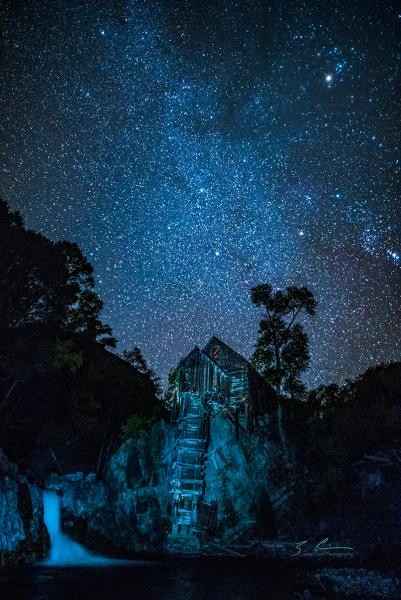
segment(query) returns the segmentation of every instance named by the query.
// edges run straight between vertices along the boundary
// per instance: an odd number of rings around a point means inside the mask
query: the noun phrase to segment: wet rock
[[[401,597],[401,581],[396,577],[390,574],[383,575],[376,571],[363,569],[323,569],[313,573],[310,577],[310,582],[312,586],[318,590],[327,594],[332,594],[340,596],[357,598],[398,599]]]
[[[63,527],[67,533],[89,549],[113,556],[130,556],[140,553],[175,552],[174,548],[165,543],[171,528],[171,505],[170,482],[174,457],[175,430],[161,422],[155,425],[150,432],[143,432],[124,443],[111,459],[103,479],[98,481],[93,473],[86,476],[79,472],[62,476],[53,475],[46,480],[46,487],[60,491],[62,498]],[[278,474],[276,469],[282,462],[282,456],[276,443],[269,441],[269,436],[261,431],[255,434],[243,433],[236,441],[232,423],[222,415],[211,418],[210,442],[205,470],[205,501],[217,502],[217,527],[211,534],[226,545],[231,545],[260,536],[264,539],[273,534],[278,521],[289,505],[292,490],[286,484],[286,473]]]
[[[17,466],[8,460],[0,449],[0,566],[7,566],[29,560],[37,560],[43,558],[49,547],[49,538],[43,520],[43,507],[41,491],[37,484],[29,483],[26,477],[20,474]]]
[[[174,443],[171,429],[161,422],[155,425],[151,432],[142,434],[125,442],[113,456],[103,479],[99,481],[92,472],[85,477],[80,473],[61,476],[53,475],[46,480],[46,487],[60,491],[62,498],[63,529],[70,535],[91,550],[113,556],[130,556],[140,553],[161,553],[170,523],[169,514],[169,498],[168,477],[171,445]]]

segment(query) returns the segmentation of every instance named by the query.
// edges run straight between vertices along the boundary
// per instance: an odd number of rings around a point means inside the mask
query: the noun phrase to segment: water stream
[[[62,531],[61,522],[61,500],[56,491],[43,491],[44,519],[50,538],[50,553],[48,558],[43,564],[50,566],[116,566],[120,564],[127,564],[127,561],[112,559],[96,555],[86,549],[81,545],[73,540],[66,534]]]

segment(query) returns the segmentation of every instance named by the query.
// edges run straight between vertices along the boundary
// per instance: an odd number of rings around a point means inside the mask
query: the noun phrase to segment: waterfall
[[[125,561],[107,558],[95,555],[73,540],[61,530],[61,500],[56,491],[43,491],[44,521],[50,536],[50,553],[49,557],[44,564],[51,566],[109,566],[119,564],[126,564],[130,561]]]

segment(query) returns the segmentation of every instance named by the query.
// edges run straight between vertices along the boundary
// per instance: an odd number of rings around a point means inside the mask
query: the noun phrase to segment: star
[[[251,286],[269,282],[275,289],[304,284],[312,290],[318,301],[317,315],[309,324],[311,363],[304,380],[310,386],[352,378],[372,365],[372,347],[376,363],[399,359],[401,352],[399,299],[401,294],[401,270],[399,194],[396,184],[400,169],[397,77],[399,70],[399,9],[394,1],[366,4],[363,11],[316,1],[283,4],[285,10],[266,11],[266,2],[214,2],[212,10],[194,10],[195,2],[125,2],[123,12],[107,2],[69,2],[47,3],[31,0],[22,11],[9,1],[2,12],[2,64],[0,83],[3,110],[0,122],[2,177],[1,194],[14,210],[20,210],[28,226],[55,240],[65,239],[77,242],[93,264],[98,293],[104,302],[103,317],[119,340],[118,351],[138,344],[151,366],[166,382],[167,372],[196,344],[202,347],[214,333],[248,358],[253,353],[260,314],[250,301]]]
[[[399,263],[401,259],[401,255],[397,252],[391,249],[388,249],[387,252],[388,255],[391,260],[396,263]]]

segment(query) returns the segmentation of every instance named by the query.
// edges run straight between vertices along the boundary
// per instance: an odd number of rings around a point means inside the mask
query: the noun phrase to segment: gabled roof
[[[265,388],[269,390],[270,394],[275,395],[276,393],[271,385],[265,381],[261,374],[255,368],[251,363],[240,354],[231,348],[231,347],[216,336],[212,336],[208,343],[204,346],[203,350],[207,355],[210,346],[216,345],[221,348],[225,350],[234,357],[238,362],[247,367],[249,373],[252,373],[254,377],[260,380],[263,384]],[[228,370],[224,368],[219,365],[222,370],[229,375],[233,375]],[[218,359],[214,360],[212,357],[210,358],[219,364]]]
[[[178,369],[182,368],[186,362],[189,369],[195,367],[199,362],[205,359],[226,378],[230,379],[239,375],[245,366],[246,368],[249,388],[254,408],[258,412],[267,412],[272,411],[272,407],[275,401],[276,393],[270,384],[268,384],[256,369],[245,358],[235,351],[216,336],[212,337],[202,350],[196,345],[188,355],[181,360],[178,366]],[[212,346],[222,349],[224,356],[213,356],[208,353]],[[224,365],[219,364],[219,357]],[[258,390],[263,392],[261,397]]]
[[[246,359],[240,354],[231,348],[231,347],[216,336],[212,336],[208,343],[204,346],[203,351],[209,356],[210,356],[208,352],[209,348],[213,345],[217,345],[222,348],[226,350],[231,354],[235,356],[240,362],[247,365],[252,366],[247,359]]]
[[[184,357],[181,360],[178,366],[178,370],[180,367],[181,363],[187,361],[185,360],[189,359],[192,354],[197,354],[201,355],[207,359],[210,362],[221,372],[228,377],[231,375],[226,371],[209,355],[197,346],[195,345],[193,349]]]

